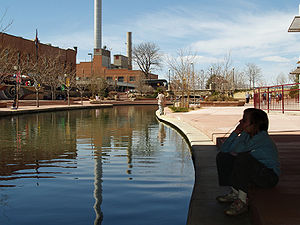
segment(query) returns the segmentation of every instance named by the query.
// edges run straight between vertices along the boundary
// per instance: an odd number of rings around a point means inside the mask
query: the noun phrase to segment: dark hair
[[[254,127],[257,132],[262,131],[268,131],[269,122],[268,118],[267,113],[260,109],[252,108],[248,108],[244,110],[244,114],[246,114],[246,112],[249,116],[250,123],[254,125]]]

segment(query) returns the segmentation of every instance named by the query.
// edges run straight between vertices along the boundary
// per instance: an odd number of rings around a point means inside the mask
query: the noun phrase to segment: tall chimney
[[[94,0],[94,40],[95,44],[94,48],[97,49],[101,49],[102,45],[102,0]]]
[[[127,49],[128,65],[128,69],[131,70],[132,68],[132,32],[127,32]]]

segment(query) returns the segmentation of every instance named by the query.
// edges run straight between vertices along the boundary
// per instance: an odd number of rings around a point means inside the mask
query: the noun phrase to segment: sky
[[[196,70],[208,71],[211,65],[222,61],[226,55],[230,54],[232,65],[235,69],[240,71],[244,70],[246,64],[253,63],[260,68],[266,84],[273,84],[279,74],[287,75],[297,67],[300,54],[300,33],[289,33],[288,29],[294,17],[299,14],[299,7],[300,1],[292,0],[190,0],[183,1],[174,0],[102,0],[103,15],[102,20],[102,45],[111,50],[111,55],[118,54],[126,55],[126,32],[132,32],[133,46],[145,42],[152,42],[159,46],[162,54],[176,56],[178,51],[185,49],[191,51],[197,55],[193,64]],[[88,52],[93,52],[94,44],[94,0],[88,0],[0,0],[0,15],[6,14],[3,23],[14,21],[6,33],[28,39],[34,39],[37,28],[40,43],[50,43],[54,46],[67,49],[78,46],[77,63],[91,60]],[[153,71],[161,78],[168,78],[168,69],[166,65],[159,71]]]

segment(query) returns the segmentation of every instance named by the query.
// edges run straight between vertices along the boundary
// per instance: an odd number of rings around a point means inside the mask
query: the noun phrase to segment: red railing
[[[255,88],[254,91],[254,107],[257,108],[268,111],[282,111],[283,114],[286,111],[300,111],[300,105],[299,98],[300,94],[299,83],[294,83],[296,84],[289,84],[273,86]]]

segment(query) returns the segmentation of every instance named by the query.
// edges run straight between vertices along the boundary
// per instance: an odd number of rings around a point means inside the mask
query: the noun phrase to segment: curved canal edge
[[[192,157],[195,173],[195,180],[190,202],[188,215],[187,216],[187,225],[208,224],[215,225],[219,224],[226,225],[251,225],[249,213],[236,218],[228,217],[223,212],[228,205],[220,204],[215,200],[216,196],[223,194],[228,191],[228,187],[219,187],[218,182],[217,171],[215,159],[217,152],[217,148],[211,139],[196,128],[178,119],[169,117],[166,115],[160,115],[158,110],[156,113],[156,118],[160,121],[173,127],[187,140],[191,150]]]

